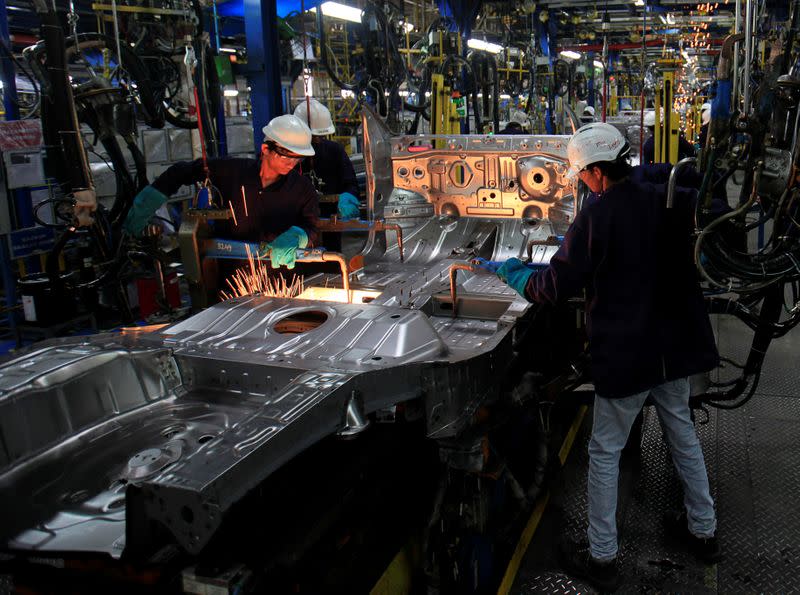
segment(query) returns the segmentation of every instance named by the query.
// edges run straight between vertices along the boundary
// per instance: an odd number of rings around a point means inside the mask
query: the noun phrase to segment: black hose
[[[730,390],[719,393],[709,393],[700,398],[712,406],[722,409],[731,409],[740,407],[750,400],[755,393],[759,380],[764,360],[770,344],[774,337],[773,330],[779,319],[782,311],[784,291],[782,285],[777,285],[767,290],[758,318],[758,323],[743,371],[742,376]],[[730,403],[740,397],[748,386],[751,385],[748,393],[743,399],[735,403]]]
[[[347,84],[340,80],[330,65],[329,60],[326,35],[324,27],[322,11],[321,6],[321,2],[317,2],[316,13],[317,26],[320,42],[320,61],[331,79],[339,88],[352,91],[360,91],[359,86],[354,84]]]

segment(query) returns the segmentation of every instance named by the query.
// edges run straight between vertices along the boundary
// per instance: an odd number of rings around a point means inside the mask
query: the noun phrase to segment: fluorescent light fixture
[[[634,5],[637,6],[644,6],[644,0],[635,0]]]
[[[402,20],[400,20],[399,23],[402,28],[404,32],[409,33],[413,31],[415,27],[413,24]]]
[[[659,15],[659,17],[662,23],[666,25],[667,23],[667,21],[664,15]]]
[[[671,25],[675,24],[675,19],[673,14],[672,13],[668,13],[667,16],[667,23]]]
[[[603,63],[595,59],[593,63],[595,67],[603,69],[604,67]]]
[[[469,48],[487,52],[495,54],[499,53],[504,49],[501,45],[492,43],[482,40],[473,38],[468,40],[467,44]]]
[[[346,99],[347,98],[352,98],[356,97],[354,92],[350,90],[342,89],[340,93],[341,97]]]
[[[499,99],[508,100],[506,99],[511,99],[511,95],[507,94],[500,94],[499,97]]]
[[[336,2],[330,1],[326,1],[321,4],[322,14],[325,16],[346,20],[352,22],[361,23],[363,11],[361,9]],[[316,13],[316,7],[312,7],[308,10]]]
[[[560,51],[559,55],[566,58],[570,58],[571,59],[576,60],[581,58],[581,54],[578,52],[570,50]]]
[[[236,89],[224,89],[223,93],[225,97],[237,97],[239,93],[240,92]]]
[[[234,48],[224,47],[220,47],[218,51],[223,53],[227,53],[234,54],[238,51]]]

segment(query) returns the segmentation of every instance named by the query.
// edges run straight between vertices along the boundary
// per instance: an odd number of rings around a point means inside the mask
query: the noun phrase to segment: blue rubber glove
[[[272,267],[275,268],[282,266],[286,266],[289,270],[295,268],[296,254],[297,248],[305,248],[308,244],[308,237],[306,231],[299,227],[293,226],[278,236],[266,245],[262,245],[262,249],[268,248]]]
[[[140,236],[146,227],[150,219],[158,208],[167,201],[167,196],[149,184],[137,194],[122,226],[126,232],[134,236]]]
[[[359,202],[357,197],[347,191],[339,195],[337,207],[339,217],[343,219],[351,219],[359,217]]]
[[[534,270],[528,267],[520,260],[516,258],[510,258],[503,263],[496,272],[498,278],[510,286],[522,296],[525,297],[525,288],[529,278],[534,274]]]

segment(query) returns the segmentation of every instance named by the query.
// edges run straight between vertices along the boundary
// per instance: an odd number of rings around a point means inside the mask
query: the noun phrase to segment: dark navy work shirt
[[[644,142],[642,149],[642,162],[645,164],[653,164],[655,152],[655,143],[654,136],[652,135]],[[693,145],[686,140],[683,136],[679,136],[678,153],[678,161],[679,161],[687,157],[693,157],[696,153]]]
[[[359,197],[359,189],[354,168],[344,149],[339,143],[323,138],[318,138],[313,141],[315,156],[306,158],[301,164],[301,170],[304,174],[315,175],[319,181],[318,191],[323,195],[338,194],[349,191],[354,197]]]
[[[260,162],[254,159],[226,157],[208,160],[210,181],[221,193],[222,208],[232,204],[237,224],[232,221],[215,221],[214,236],[221,238],[253,242],[270,241],[294,225],[306,230],[310,245],[316,245],[318,238],[319,208],[317,195],[310,181],[294,170],[266,188],[262,188],[260,173]],[[151,185],[169,197],[182,186],[206,180],[202,160],[176,163],[163,172]],[[242,188],[245,196],[243,200]]]
[[[585,287],[587,294],[587,321],[593,377],[597,394],[607,398],[624,397],[646,390],[664,382],[712,369],[718,362],[718,354],[694,264],[691,237],[693,227],[692,208],[696,192],[679,187],[676,191],[674,209],[665,209],[666,186],[625,180],[613,186],[580,212],[566,233],[564,241],[547,268],[530,277],[524,293],[531,302],[556,303],[576,295]]]

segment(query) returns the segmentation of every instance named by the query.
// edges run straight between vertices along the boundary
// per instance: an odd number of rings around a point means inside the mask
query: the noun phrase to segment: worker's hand
[[[271,265],[274,269],[280,266],[285,266],[289,269],[293,269],[295,265],[296,255],[297,248],[305,248],[308,244],[308,235],[301,227],[293,226],[278,236],[269,243]]]
[[[137,194],[122,226],[126,232],[134,236],[141,236],[151,218],[157,209],[167,201],[167,196],[149,184]]]
[[[525,288],[530,277],[534,274],[534,270],[525,265],[522,261],[516,258],[510,258],[503,263],[496,272],[497,276],[525,298]]]
[[[486,271],[492,273],[497,273],[502,264],[497,261],[490,261],[483,258],[476,258],[471,260],[471,264],[478,268]]]
[[[271,252],[271,246],[269,242],[260,242],[257,253],[257,259],[269,259]]]
[[[359,217],[359,202],[357,197],[347,191],[339,195],[337,207],[339,217],[343,219],[351,219]]]

